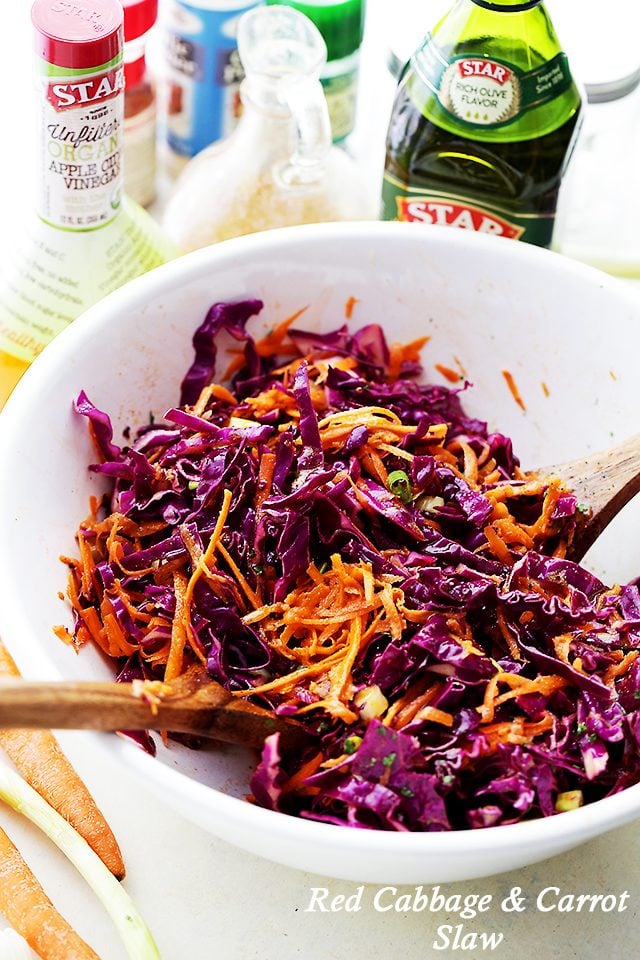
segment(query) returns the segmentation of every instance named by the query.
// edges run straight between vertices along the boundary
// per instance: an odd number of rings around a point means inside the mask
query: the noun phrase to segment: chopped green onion
[[[388,487],[391,492],[400,499],[403,503],[407,503],[411,501],[413,495],[410,480],[406,472],[402,470],[393,470],[388,477]]]
[[[162,960],[150,932],[125,889],[115,878],[97,855],[67,821],[51,807],[40,795],[5,764],[0,763],[0,798],[13,809],[27,817],[54,842],[75,866],[101,901],[111,917],[123,940],[127,954],[131,960]]]
[[[198,481],[194,480],[188,482],[188,488],[190,491],[194,491],[197,489],[198,485]]]
[[[362,743],[362,737],[355,735],[353,735],[346,738],[343,745],[344,752],[348,755],[353,755]]]

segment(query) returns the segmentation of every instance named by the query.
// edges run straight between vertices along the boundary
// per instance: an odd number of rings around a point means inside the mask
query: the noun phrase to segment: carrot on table
[[[121,852],[112,831],[87,788],[60,747],[52,732],[45,730],[0,729],[0,744],[24,779],[56,810],[62,815],[87,842],[118,880],[125,876],[125,868]],[[0,676],[20,677],[20,672],[4,644],[0,640]]]
[[[0,828],[0,909],[10,924],[27,942],[42,960],[99,960],[98,956],[78,935],[56,909],[15,846],[5,832]]]

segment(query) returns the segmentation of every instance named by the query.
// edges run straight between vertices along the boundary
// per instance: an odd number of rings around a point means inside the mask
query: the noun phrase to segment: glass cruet
[[[319,77],[326,58],[326,46],[319,31],[308,18],[289,6],[259,7],[242,15],[238,27],[238,48],[246,75],[241,87],[243,115],[237,128],[228,139],[205,149],[187,165],[168,202],[163,224],[182,253],[235,236],[281,226],[322,221],[365,219],[374,216],[374,202],[365,194],[355,162],[343,150],[333,147],[328,112]]]

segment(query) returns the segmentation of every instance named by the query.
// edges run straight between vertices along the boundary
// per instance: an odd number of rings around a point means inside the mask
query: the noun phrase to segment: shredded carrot
[[[180,612],[184,612],[184,625],[186,637],[197,656],[206,664],[206,659],[200,648],[191,620],[191,605],[196,584],[202,575],[206,575],[224,528],[232,499],[232,492],[225,488],[221,509],[206,550],[194,568],[185,590],[184,599]],[[177,663],[178,654],[174,654]],[[176,638],[175,642],[176,646],[178,642]]]
[[[527,526],[523,525],[523,529],[530,535],[534,537],[543,534],[548,533],[552,524],[552,516],[557,504],[557,501],[565,490],[565,486],[559,478],[555,477],[549,480],[546,487],[546,491],[544,495],[543,508],[539,517],[533,525]]]
[[[429,705],[420,709],[415,716],[415,720],[427,720],[449,727],[453,726],[454,719],[453,715],[449,713]]]
[[[263,633],[276,651],[299,666],[294,671],[250,689],[234,692],[237,697],[276,691],[286,693],[299,714],[321,709],[352,724],[358,717],[358,712],[349,705],[355,693],[351,675],[354,664],[373,635],[369,628],[376,621],[376,633],[388,631],[392,637],[399,637],[403,626],[398,607],[403,600],[401,591],[390,581],[374,574],[368,563],[346,563],[337,555],[332,555],[330,569],[321,574],[313,565],[308,570],[308,581],[299,585],[274,612],[273,607],[259,619]],[[304,679],[323,677],[316,689],[318,699],[311,703],[299,703],[294,691]]]
[[[390,376],[394,378],[394,379],[400,376],[400,374],[404,360],[404,352],[401,344],[392,344],[389,349],[389,368]]]
[[[368,473],[380,482],[383,487],[388,487],[388,473],[380,456],[367,444],[361,458],[363,467],[367,470]]]
[[[507,546],[496,530],[491,525],[487,525],[483,530],[484,535],[491,550],[498,559],[504,564],[509,566],[513,564],[513,558]]]
[[[551,715],[546,715],[542,720],[536,723],[526,721],[521,717],[505,722],[493,724],[483,728],[482,732],[486,739],[490,752],[496,749],[501,743],[524,744],[530,743],[536,737],[550,730],[553,726],[553,719]]]
[[[105,596],[101,607],[102,621],[108,645],[107,653],[111,656],[115,657],[128,656],[135,652],[138,647],[128,642],[116,616],[109,598]]]
[[[350,296],[347,300],[345,304],[345,315],[346,319],[351,319],[353,314],[354,308],[357,303],[361,301],[358,297]]]
[[[542,391],[544,395],[544,396],[548,398],[550,396],[550,392],[546,382],[542,381],[541,384]]]
[[[80,534],[78,538],[78,542],[81,560],[81,584],[82,592],[85,596],[89,596],[93,580],[93,573],[95,566],[90,547],[85,537]]]
[[[67,628],[62,625],[54,625],[52,629],[55,635],[63,642],[68,645],[74,645],[74,637]]]
[[[518,544],[528,550],[534,547],[534,539],[523,527],[518,525],[510,515],[504,518],[495,520],[493,524],[493,528],[503,542],[508,545]]]
[[[500,671],[492,676],[487,684],[482,705],[477,708],[480,714],[482,723],[491,723],[494,718],[496,706],[521,695],[533,693],[542,693],[548,696],[567,685],[567,681],[562,677],[551,675],[544,675],[532,680],[517,674],[512,674]],[[508,694],[498,695],[498,686],[501,683],[508,685],[511,689]]]
[[[402,448],[385,443],[379,442],[375,442],[378,449],[390,454],[394,457],[408,461],[410,464],[414,459],[414,455],[403,449]]]
[[[281,389],[273,388],[269,388],[256,396],[247,398],[246,403],[250,408],[253,417],[258,418],[263,416],[276,410],[281,410],[289,416],[295,419],[299,417],[299,413],[294,398],[287,392]]]
[[[270,496],[272,487],[274,471],[276,462],[276,455],[271,452],[265,452],[260,461],[260,466],[258,478],[258,488],[255,501],[256,509],[259,509],[266,499]]]
[[[321,753],[317,753],[312,758],[305,763],[295,772],[293,776],[286,780],[282,786],[282,793],[291,793],[294,791],[299,791],[307,777],[311,777],[318,769],[324,758]]]
[[[400,728],[411,721],[419,709],[427,705],[435,698],[442,688],[442,681],[430,682],[422,677],[411,685],[404,695],[398,698],[389,708],[386,713],[383,721],[385,725],[390,725],[396,728]],[[427,688],[423,689],[426,683]]]
[[[554,651],[559,660],[560,661],[569,664],[569,654],[571,645],[573,638],[571,634],[563,634],[553,638]]]
[[[639,650],[632,650],[623,657],[618,664],[614,664],[607,668],[603,676],[604,683],[612,685],[615,679],[625,674],[634,661],[636,660],[639,654]]]
[[[394,343],[390,346],[389,371],[389,379],[393,380],[400,376],[404,365],[407,364],[418,364],[420,360],[420,353],[425,344],[430,340],[430,336],[424,336],[411,342],[404,344]]]
[[[131,601],[120,580],[116,580],[114,586],[114,591],[122,604],[133,620],[136,620],[148,623],[152,619],[151,614],[135,606]]]
[[[172,626],[170,650],[165,669],[165,680],[169,682],[179,676],[182,671],[184,649],[186,640],[185,633],[185,609],[187,598],[188,583],[183,573],[175,571],[173,576],[174,593],[176,598],[176,608],[174,617],[172,621]]]
[[[439,363],[434,364],[434,366],[437,371],[448,381],[452,383],[457,383],[460,381],[461,377],[458,371]]]
[[[258,356],[264,357],[268,357],[282,354],[284,347],[284,342],[289,329],[294,322],[309,308],[306,305],[275,326],[270,332],[260,339],[255,341],[255,348]]]
[[[543,495],[546,488],[546,484],[544,480],[535,477],[528,480],[520,486],[514,486],[512,482],[507,481],[499,484],[493,488],[485,491],[485,496],[493,503],[497,503],[509,499],[513,499],[525,497],[537,497]]]
[[[218,542],[216,549],[222,555],[242,589],[247,598],[255,609],[262,607],[262,602],[258,594],[251,588],[246,579],[222,542]]]
[[[526,407],[513,376],[509,370],[503,370],[502,374],[514,400],[521,409],[526,412]]]
[[[464,474],[465,478],[473,488],[477,485],[479,473],[478,462],[478,457],[468,442],[460,439],[454,439],[447,445],[447,449],[451,451],[458,451],[463,454]]]

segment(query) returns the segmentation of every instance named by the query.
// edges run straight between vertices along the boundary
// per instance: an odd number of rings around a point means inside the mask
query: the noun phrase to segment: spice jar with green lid
[[[327,47],[327,62],[320,78],[328,105],[332,134],[334,143],[342,141],[352,132],[355,122],[360,48],[363,36],[366,0],[267,0],[268,4],[282,3],[294,7],[308,17],[317,27],[324,39]]]

